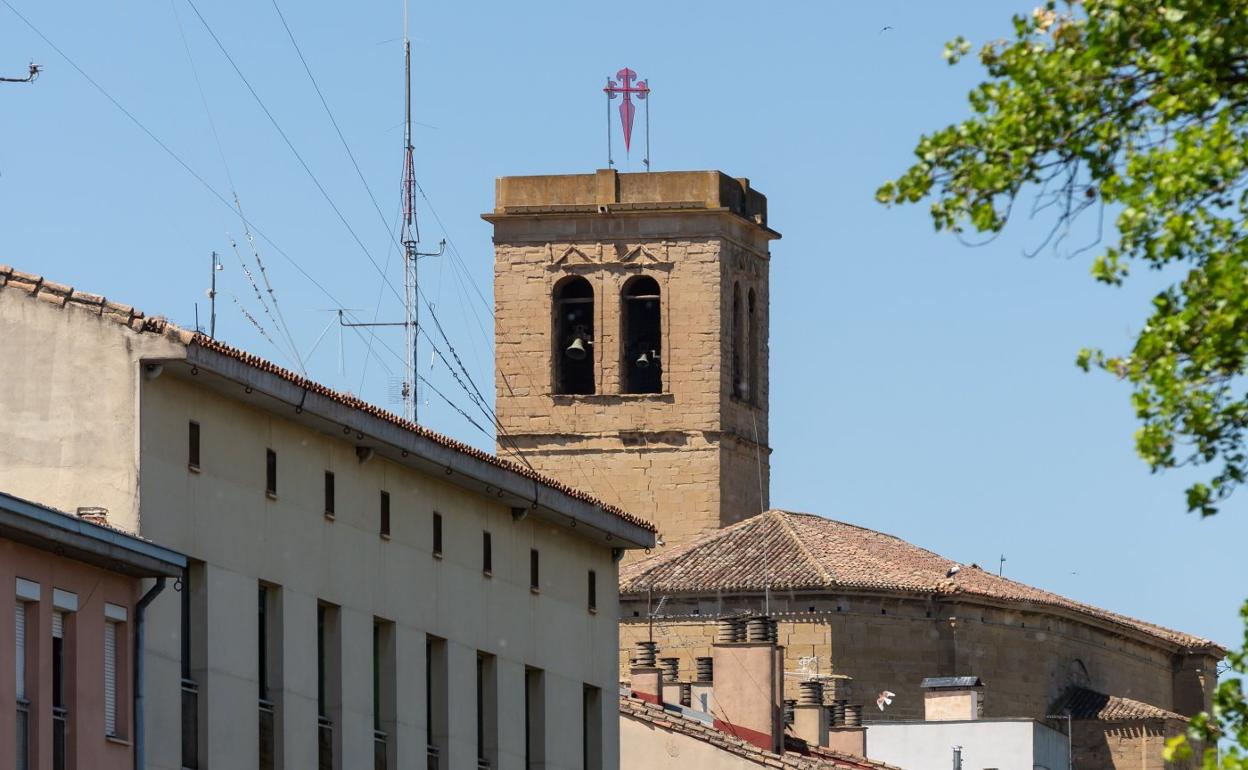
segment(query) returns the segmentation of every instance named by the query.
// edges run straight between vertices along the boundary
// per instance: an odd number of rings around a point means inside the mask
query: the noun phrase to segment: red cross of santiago
[[[638,81],[633,86],[633,82],[637,77],[637,73],[626,67],[615,74],[620,84],[608,76],[607,85],[603,90],[611,100],[622,94],[622,100],[619,110],[626,150],[630,148],[631,134],[635,113],[635,107],[630,98],[633,94],[640,100],[644,100],[650,91],[645,80]]]

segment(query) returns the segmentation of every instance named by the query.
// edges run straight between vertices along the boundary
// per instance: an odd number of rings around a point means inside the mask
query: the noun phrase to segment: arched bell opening
[[[555,394],[586,395],[595,393],[595,381],[593,348],[594,340],[594,295],[592,285],[584,277],[574,276],[565,279],[556,286],[553,298],[553,390]]]
[[[623,393],[659,393],[663,392],[662,367],[662,333],[660,288],[656,280],[649,276],[636,276],[627,282],[622,290],[621,325],[621,384]]]

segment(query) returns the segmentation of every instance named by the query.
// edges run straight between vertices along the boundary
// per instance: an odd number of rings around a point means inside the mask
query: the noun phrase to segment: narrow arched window
[[[743,346],[743,332],[741,292],[739,283],[734,283],[732,301],[731,332],[731,392],[733,397],[739,399],[744,398],[746,387],[744,372],[745,364]]]
[[[661,338],[661,306],[660,287],[654,278],[647,276],[637,276],[627,282],[622,293],[621,324],[622,356],[622,386],[625,393],[662,393]]]
[[[748,341],[746,350],[747,358],[747,396],[750,403],[755,405],[759,404],[760,392],[759,376],[760,372],[760,356],[759,311],[757,307],[755,289],[750,289],[748,293],[747,312]]]
[[[554,379],[553,390],[554,394],[593,394],[595,390],[593,339],[594,299],[592,286],[584,277],[569,277],[557,285],[554,294],[553,375]]]

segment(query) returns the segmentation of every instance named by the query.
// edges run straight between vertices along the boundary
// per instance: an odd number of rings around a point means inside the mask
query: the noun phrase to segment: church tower
[[[768,284],[769,242],[781,236],[767,226],[766,199],[747,182],[715,171],[619,174],[614,169],[581,175],[498,178],[494,211],[483,216],[495,226],[496,380],[499,455],[514,457],[517,449],[535,469],[653,521],[669,546],[756,514],[768,508]]]

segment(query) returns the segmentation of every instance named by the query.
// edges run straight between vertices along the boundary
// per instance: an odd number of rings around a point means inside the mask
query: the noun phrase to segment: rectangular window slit
[[[271,449],[266,449],[266,484],[265,491],[268,496],[275,497],[277,493],[277,456],[275,451]]]
[[[188,467],[192,469],[198,470],[200,466],[200,426],[198,422],[193,421],[189,422],[188,439]]]

